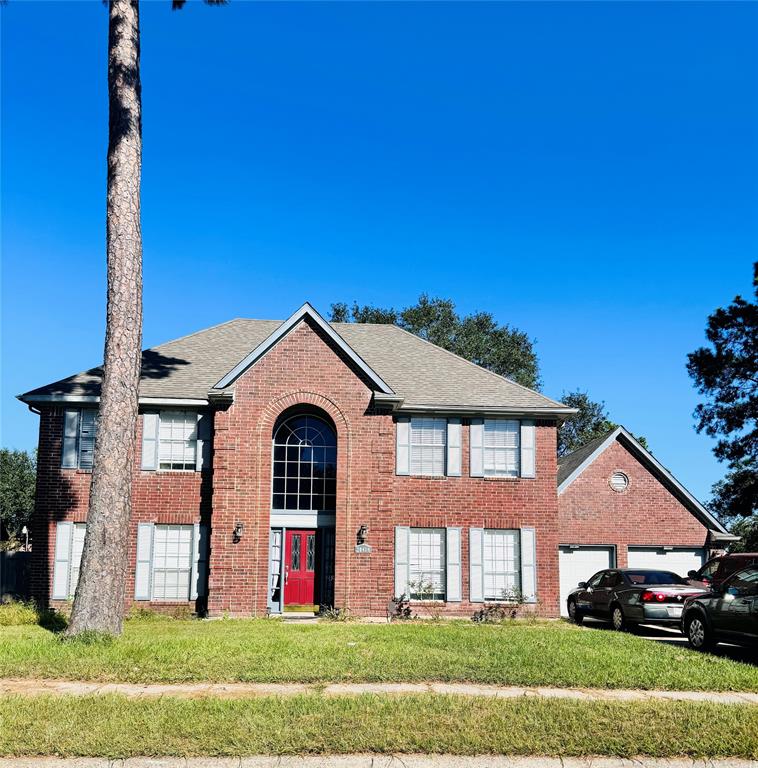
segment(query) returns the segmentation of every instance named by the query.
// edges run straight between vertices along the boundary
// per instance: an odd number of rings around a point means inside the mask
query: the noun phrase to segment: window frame
[[[200,442],[198,432],[199,412],[191,409],[172,408],[159,410],[158,429],[158,440],[156,460],[158,472],[194,472],[198,471],[199,458],[198,454]],[[191,433],[195,437],[185,438],[173,437],[164,439],[163,434],[164,423],[168,423],[167,414],[183,414],[183,425],[185,429],[189,420],[193,420],[193,428]],[[177,462],[172,461],[164,462],[172,466],[164,466],[162,455],[162,448],[164,444],[175,445],[193,443],[194,462],[185,461]],[[174,427],[172,422],[172,432]],[[186,450],[187,446],[182,446]],[[179,464],[183,466],[175,466]]]
[[[495,418],[485,418],[482,424],[482,472],[484,477],[509,478],[517,478],[521,476],[521,421],[517,419]],[[513,432],[516,436],[516,446],[509,446],[487,445],[487,434],[491,435],[498,431],[494,428],[500,425],[515,425]],[[488,466],[488,452],[492,454],[506,454],[511,451],[514,455],[514,463],[515,469],[508,469],[504,471],[498,471],[496,461]]]
[[[99,412],[97,408],[90,408],[80,407],[78,408],[63,408],[62,413],[62,424],[60,468],[78,470],[91,471],[94,463],[94,446],[97,433]],[[92,447],[89,461],[82,464],[82,445],[84,418],[85,413],[92,414]],[[67,440],[74,440],[76,460],[76,466],[65,466],[66,444]],[[76,413],[76,435],[66,435],[66,416],[68,412]]]
[[[77,530],[84,530],[84,536],[86,536],[87,523],[72,523],[71,541],[69,557],[69,562],[67,580],[67,599],[74,599],[75,593],[81,567],[81,559],[83,554],[84,538],[82,538],[82,549],[77,560],[76,566],[74,566],[74,555],[75,539]],[[76,581],[73,580],[74,571],[78,572]]]
[[[442,417],[424,416],[410,417],[408,441],[409,458],[408,463],[410,476],[419,477],[445,477],[447,473],[447,451],[448,447],[447,428],[448,420]],[[423,453],[418,462],[423,471],[423,455],[424,449],[441,450],[441,471],[426,472],[422,471],[414,471],[414,457],[419,452]],[[431,423],[433,430],[440,429],[442,437],[442,442],[426,443],[414,440],[414,436],[423,423]]]
[[[447,597],[447,529],[435,527],[409,527],[408,550],[408,586],[407,591],[411,601],[416,602],[445,602]],[[419,566],[423,558],[420,554],[414,552],[414,537],[426,535],[439,535],[440,547],[440,560],[439,567],[433,568],[414,567],[414,553]],[[418,581],[423,582],[424,576],[428,574],[434,574],[439,576],[440,591],[434,591],[427,595],[411,591],[411,585]],[[431,581],[432,587],[436,587],[435,582]],[[417,546],[422,546],[423,542],[419,541]]]
[[[191,524],[168,524],[156,523],[153,528],[150,569],[150,601],[166,603],[186,602],[190,600],[193,588],[192,583],[195,542],[195,526]],[[160,568],[156,567],[158,539],[158,530],[164,530],[168,533],[176,529],[189,531],[189,543],[187,557],[187,568],[182,567],[170,568],[165,567]],[[169,573],[177,573],[177,596],[166,597],[166,580],[163,581],[163,596],[158,596],[156,590],[156,572]],[[187,575],[187,591],[186,596],[178,595],[179,575],[186,571]],[[169,540],[165,539],[164,550],[168,548]],[[164,552],[163,559],[167,558],[168,554]],[[181,540],[177,543],[181,545]]]
[[[521,591],[522,580],[521,565],[521,529],[500,529],[488,528],[483,530],[482,551],[482,593],[484,602],[509,602],[504,595],[505,589],[496,597],[488,596],[487,591],[487,576],[515,576],[513,590],[517,592]],[[487,544],[488,536],[513,534],[513,542],[514,562],[517,569],[513,571],[503,570],[488,570]]]

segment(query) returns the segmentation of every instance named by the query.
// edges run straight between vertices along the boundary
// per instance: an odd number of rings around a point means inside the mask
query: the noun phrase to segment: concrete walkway
[[[756,761],[733,759],[719,759],[697,760],[683,758],[675,759],[660,759],[641,757],[630,759],[596,757],[574,758],[520,757],[488,755],[469,757],[442,755],[404,755],[363,755],[288,757],[204,758],[134,758],[112,761],[102,758],[30,758],[0,759],[0,768],[755,768]]]
[[[227,683],[159,684],[105,683],[57,680],[0,679],[0,696],[12,694],[31,696],[48,694],[78,696],[116,694],[134,698],[167,696],[185,698],[205,698],[210,697],[232,699],[261,696],[288,696],[311,693],[333,696],[369,694],[396,695],[419,694],[441,694],[462,696],[508,698],[531,697],[570,699],[589,701],[644,701],[653,700],[704,701],[718,703],[758,705],[758,693],[742,692],[722,692],[604,689],[500,686],[457,683],[339,683],[323,685],[290,684]]]

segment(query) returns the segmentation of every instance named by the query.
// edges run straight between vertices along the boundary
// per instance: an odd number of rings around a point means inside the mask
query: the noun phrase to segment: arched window
[[[273,444],[273,473],[272,510],[334,511],[336,507],[336,461],[337,441],[334,429],[322,418],[309,414],[299,414],[286,419],[275,428]]]

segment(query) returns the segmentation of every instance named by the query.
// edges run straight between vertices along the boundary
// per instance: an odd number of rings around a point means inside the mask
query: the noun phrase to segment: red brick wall
[[[627,564],[627,546],[666,545],[699,547],[705,545],[707,530],[620,442],[614,442],[558,496],[560,544],[615,544],[617,548],[617,565],[624,568]],[[612,473],[619,469],[629,477],[629,485],[626,491],[620,493],[611,489],[609,482]]]
[[[43,603],[50,602],[56,528],[56,523],[62,521],[86,523],[91,472],[87,470],[65,469],[60,468],[63,424],[63,408],[45,408],[41,412],[38,455],[37,489],[33,528],[32,595]],[[198,522],[209,523],[211,508],[211,472],[149,472],[140,470],[142,418],[138,419],[137,452],[133,477],[131,535],[126,594],[128,606],[134,591],[137,525],[141,522],[188,524]],[[166,603],[155,604],[166,607]]]
[[[356,613],[382,615],[394,590],[394,526],[462,527],[462,570],[464,602],[447,604],[444,612],[468,615],[482,605],[468,603],[468,527],[514,528],[533,525],[537,542],[537,585],[541,613],[557,615],[558,593],[558,538],[556,482],[556,431],[553,422],[538,423],[536,434],[536,479],[488,479],[468,477],[468,423],[463,424],[463,477],[438,479],[395,476],[395,428],[392,415],[372,410],[372,389],[322,337],[319,330],[302,323],[235,382],[234,404],[214,415],[213,473],[141,472],[139,447],[136,459],[128,596],[132,596],[137,522],[212,522],[208,608],[212,614],[259,615],[266,611],[271,493],[271,438],[276,419],[291,406],[309,404],[325,411],[335,424],[338,442],[335,578],[335,603]],[[35,523],[35,595],[46,601],[50,593],[56,521],[85,521],[90,473],[60,469],[62,410],[48,408],[41,414],[37,509]],[[371,554],[354,553],[357,529],[367,524]],[[245,525],[241,540],[234,544],[231,534],[237,521]]]
[[[537,479],[489,480],[468,477],[468,426],[463,425],[463,478],[430,479],[395,476],[395,430],[392,415],[371,412],[371,390],[313,328],[302,323],[235,383],[235,404],[215,417],[213,530],[211,542],[210,611],[245,614],[265,612],[268,571],[268,535],[271,498],[271,436],[277,417],[292,406],[308,402],[324,410],[335,423],[338,439],[335,582],[335,603],[359,614],[383,614],[394,589],[394,529],[395,525],[513,528],[526,525],[537,528],[538,590],[544,612],[555,614],[558,600],[557,561],[555,426],[540,426],[537,430]],[[372,554],[355,555],[356,531],[363,524],[369,526],[368,542],[373,548]],[[463,597],[468,597],[468,531],[462,531]],[[477,607],[466,602],[447,605],[446,612],[469,613]],[[236,522],[243,522],[246,534],[234,545],[231,534]]]

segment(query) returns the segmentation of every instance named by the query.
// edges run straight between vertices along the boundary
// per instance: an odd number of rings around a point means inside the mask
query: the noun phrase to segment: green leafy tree
[[[0,452],[0,526],[13,538],[20,538],[22,526],[30,524],[35,502],[36,464],[35,456],[25,451],[2,448]]]
[[[572,452],[592,440],[608,434],[616,425],[609,420],[604,401],[593,401],[587,392],[577,391],[562,394],[561,402],[570,407],[579,409],[577,413],[567,418],[560,427],[558,431],[558,455],[562,456]]]
[[[727,463],[728,470],[724,478],[713,486],[711,508],[724,521],[755,518],[758,510],[758,262],[754,266],[754,298],[750,302],[738,295],[728,307],[718,309],[708,317],[706,335],[709,344],[696,350],[688,356],[687,368],[700,394],[707,399],[695,409],[696,430],[719,439],[713,451],[718,460]]]
[[[501,325],[496,322],[491,313],[483,312],[462,316],[456,312],[455,305],[450,299],[430,298],[423,293],[416,304],[401,310],[364,305],[339,303],[332,305],[330,318],[332,322],[377,323],[394,324],[429,341],[500,375],[505,376],[528,388],[537,389],[540,385],[538,360],[533,347],[533,341],[523,332],[508,325]]]

